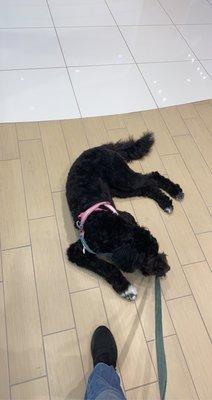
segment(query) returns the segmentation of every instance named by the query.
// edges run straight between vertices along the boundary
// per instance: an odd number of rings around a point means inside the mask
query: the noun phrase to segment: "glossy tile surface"
[[[156,64],[158,63],[139,64],[140,69],[159,107],[165,107],[169,105],[180,104],[182,103],[182,96],[184,104],[193,101],[204,100],[205,98],[209,98],[212,91],[212,80],[198,61],[190,62],[186,61],[184,62],[166,63]]]
[[[212,39],[212,25],[189,25],[185,26],[178,26],[178,28],[188,43],[189,45],[193,50],[196,56],[201,60],[208,59],[212,59],[212,45],[211,47]]]
[[[121,28],[121,30],[129,47],[132,52],[137,63],[148,62],[177,61],[184,60],[188,60],[192,56],[193,56],[189,48],[185,42],[182,38],[180,34],[174,26],[126,26]]]
[[[79,27],[73,28],[59,28],[57,29],[65,58],[67,66],[80,66],[112,64],[134,63],[133,59],[117,27]]]
[[[97,116],[145,110],[154,108],[204,100],[212,98],[211,74],[212,46],[212,2],[207,0],[31,0],[0,0],[0,82],[2,86],[0,93],[0,122],[18,122],[74,118],[80,116]],[[27,83],[24,87],[18,84],[16,78],[17,70],[26,70]],[[194,67],[200,67],[200,75],[196,74]],[[152,80],[160,82],[159,87],[152,84]],[[195,61],[194,65],[185,62],[189,60]],[[80,69],[75,76],[73,68]],[[1,75],[1,71],[5,71],[7,75]],[[146,66],[139,69],[140,63]]]
[[[53,26],[52,20],[48,8],[48,6],[45,0],[29,0],[31,1],[23,0],[0,0],[0,7],[1,11],[0,16],[0,28],[36,27],[49,27]]]
[[[65,65],[56,35],[55,30],[51,28],[27,28],[23,29],[0,29],[0,41],[2,45],[0,49],[0,70],[13,69],[38,68],[58,67],[62,67]]]
[[[109,11],[107,6],[104,0],[66,0],[48,0],[48,2],[54,21],[56,27],[61,26],[111,26],[115,25],[115,22]]]
[[[83,116],[90,116],[111,114],[116,113],[120,113],[123,108],[129,112],[145,109],[155,108],[155,104],[145,83],[135,65],[116,65],[111,66],[89,67],[70,68],[70,74],[79,104],[81,112]]]
[[[107,0],[107,3],[118,25],[159,25],[170,24],[171,21],[157,0],[130,0],[132,1],[124,0]]]
[[[179,1],[171,0],[160,0],[161,5],[163,6],[167,13],[175,24],[185,24],[212,23],[212,11],[210,3],[206,0],[177,0]]]
[[[202,64],[210,76],[212,77],[212,60],[208,60],[206,61],[202,61]]]
[[[8,71],[0,71],[0,85],[1,89],[0,102],[0,118],[1,122],[7,122],[11,120],[15,122],[20,121],[24,121],[43,120],[61,118],[69,118],[71,113],[72,118],[78,117],[79,113],[73,91],[68,76],[66,69],[44,69],[30,70]]]

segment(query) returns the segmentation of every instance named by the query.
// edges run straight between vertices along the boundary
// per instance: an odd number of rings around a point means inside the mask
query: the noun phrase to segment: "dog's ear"
[[[145,249],[146,254],[157,254],[159,249],[159,247],[156,239],[152,235],[149,230],[138,226],[134,228],[134,238],[136,247],[140,252],[140,249]]]
[[[118,214],[126,221],[132,224],[137,226],[137,224],[134,217],[129,213],[125,211],[118,211]]]
[[[80,244],[79,239],[78,241],[70,245],[69,248],[68,248],[66,253],[69,261],[73,262],[71,263],[76,263],[79,258],[79,254],[82,253],[82,249],[80,248]]]

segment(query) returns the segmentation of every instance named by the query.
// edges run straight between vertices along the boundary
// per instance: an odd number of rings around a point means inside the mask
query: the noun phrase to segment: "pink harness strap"
[[[83,212],[78,215],[79,221],[78,219],[79,226],[78,226],[81,231],[83,230],[83,227],[85,222],[89,215],[95,211],[103,211],[103,209],[99,206],[104,206],[106,207],[115,214],[118,214],[116,210],[109,202],[105,201],[104,202],[100,202],[95,204],[89,208],[87,210]]]

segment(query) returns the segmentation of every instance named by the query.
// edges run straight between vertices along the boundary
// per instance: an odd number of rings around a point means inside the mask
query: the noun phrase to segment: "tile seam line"
[[[177,24],[175,24],[173,20],[168,13],[165,8],[161,3],[161,0],[157,0],[158,4],[159,4],[166,14],[170,19],[178,32],[189,48],[190,50],[194,55],[200,64],[201,66],[207,74],[208,78],[209,76],[210,81],[212,81],[212,77],[211,76],[207,71],[201,61],[197,56],[195,52],[189,44],[187,40],[185,38],[181,32],[178,28]],[[211,25],[210,23],[209,25]]]
[[[8,380],[9,388],[9,395],[10,399],[12,398],[11,391],[11,376],[10,367],[9,352],[8,335],[7,316],[6,305],[5,288],[4,273],[3,266],[3,262],[2,264],[2,280],[1,285],[2,283],[3,297],[3,301],[4,319],[5,327],[6,345],[7,363]],[[1,260],[2,258],[2,253],[1,255]]]
[[[187,368],[191,378],[193,384],[198,398],[199,398],[196,388],[196,387],[194,383],[193,378],[184,353],[181,345],[180,345],[182,353],[186,363]],[[177,334],[176,328],[170,313],[167,302],[162,290],[162,294],[164,298],[165,304],[166,302],[167,312],[168,314],[173,326],[176,333],[177,338],[178,336],[178,332]],[[166,227],[162,218],[161,215],[160,216],[162,223],[164,226],[170,240],[175,254],[178,260],[179,264],[182,270],[182,267],[177,254],[174,246],[172,242]],[[189,296],[193,296],[192,291],[190,294],[186,295],[186,297]],[[132,202],[132,206],[135,214],[136,216],[136,213]],[[185,297],[184,295],[183,297]],[[178,340],[179,342],[179,339]]]
[[[185,276],[185,274],[183,268],[183,267],[187,265],[206,261],[207,262],[204,252],[203,252],[196,234],[193,227],[183,206],[180,204],[182,210],[188,223],[199,246],[201,252],[204,257],[204,259],[199,261],[195,261],[194,263],[191,262],[191,263],[182,264],[179,257],[174,245],[173,241],[170,234],[163,217],[162,210],[160,211],[161,217],[165,226],[170,239],[177,255],[178,260],[181,266],[181,268]],[[192,177],[186,163],[185,164],[184,159],[182,156],[176,143],[175,141],[175,144],[179,152],[179,154],[187,169],[190,176]],[[169,178],[169,175],[167,169],[166,169],[162,158],[161,160],[163,165],[168,176]],[[197,188],[198,192],[200,191]],[[192,290],[191,293],[193,293]],[[189,286],[190,288],[190,285]],[[191,288],[190,289],[191,291]]]
[[[187,277],[185,272],[183,268],[182,267],[184,275],[190,289],[192,294],[193,299],[196,305],[197,309],[202,321],[204,327],[207,335],[209,339],[209,340],[212,344],[212,339],[210,333],[206,324],[203,317],[197,301],[195,297],[194,293]],[[210,273],[211,271],[211,269],[207,261],[205,259],[205,264],[206,262],[209,270]],[[175,299],[171,300],[169,301],[175,301],[173,300]]]
[[[184,272],[181,264],[177,253],[174,245],[167,228],[165,223],[159,212],[160,217],[163,225],[166,231],[173,248],[175,254],[179,263],[179,265],[183,273],[184,277],[187,283],[187,279],[185,278],[185,274]],[[181,347],[182,353],[186,362],[186,365],[190,375],[195,389],[197,394],[198,399],[199,398],[198,393],[196,389],[192,375],[189,367],[183,350],[181,345]],[[178,338],[178,332],[177,334],[176,328],[170,313],[167,303],[167,301],[164,295],[163,291],[162,291],[165,302],[167,306],[167,311],[176,333],[176,334]],[[188,286],[190,290],[190,294],[189,295],[193,296],[194,301],[195,301],[194,297],[189,285]],[[136,215],[135,210],[133,204],[132,204],[135,215]],[[183,297],[185,297],[184,295]]]
[[[12,26],[6,27],[0,27],[0,31],[3,30],[8,30],[35,29],[54,29],[54,27],[57,29],[74,29],[87,28],[85,29],[94,28],[116,28],[116,24],[102,25],[58,25],[54,23],[54,25],[48,26],[16,26],[10,27]],[[139,26],[143,27],[150,26],[150,27],[155,26],[170,26],[174,25],[172,23],[166,24],[162,23],[164,24],[120,24],[120,26]],[[212,25],[212,23],[207,23],[207,25]],[[180,25],[189,25],[187,24],[177,24]],[[198,24],[189,24],[192,25],[200,25]],[[49,6],[50,8],[51,10],[51,6]],[[54,19],[53,16],[52,19]]]
[[[185,217],[193,232],[195,238],[204,257],[204,260],[201,261],[206,261],[206,258],[204,253],[200,245],[197,237],[189,218],[188,217],[187,213],[181,203],[180,205],[182,210]],[[171,138],[173,143],[178,151],[178,153],[174,154],[169,154],[172,155],[179,155],[183,161],[184,161],[179,150],[178,146],[177,146],[175,141],[171,134],[170,130],[159,108],[159,113],[167,128],[168,129],[169,135]],[[156,151],[167,174],[169,178],[169,176],[168,172],[164,164],[163,160],[163,156],[160,155],[158,151],[157,147],[155,147]],[[163,221],[164,225],[166,226],[161,209],[159,209],[159,212]],[[189,265],[189,263],[187,264],[182,264],[180,261],[179,257],[178,257],[182,270],[184,266],[185,265]],[[173,246],[176,253],[177,255],[177,252],[174,245]],[[182,119],[185,124],[184,120],[181,115],[181,117]],[[199,193],[199,191],[195,184],[195,186]],[[189,169],[188,171],[189,175],[190,175]],[[193,182],[193,178],[191,176],[192,180]],[[182,135],[185,136],[187,135]]]
[[[147,348],[147,349],[151,362],[153,369],[158,383],[158,379],[157,368],[154,363],[153,358],[148,345],[148,342],[144,327],[142,322],[139,305],[137,301],[135,301],[135,306],[137,315],[140,325],[145,341]],[[137,214],[134,207],[133,202],[131,199],[129,199],[136,221],[138,220]],[[141,171],[142,175],[144,173],[142,165],[140,164]],[[165,302],[165,299],[163,294],[162,292],[162,296]],[[174,329],[174,325],[172,323],[173,327]],[[145,119],[144,122],[146,125]],[[143,120],[143,117],[142,118]],[[144,290],[145,292],[145,289]],[[167,305],[166,306],[167,308]]]
[[[19,30],[24,29],[22,30],[33,29],[37,30],[42,29],[54,29],[54,27],[57,29],[64,29],[69,28],[67,29],[88,28],[113,28],[117,26],[113,24],[109,25],[61,25],[53,24],[55,25],[35,26],[18,26],[0,27],[0,31],[7,30]],[[156,26],[160,27],[167,26],[172,26],[174,25],[173,21],[172,23],[154,24],[156,23],[150,24],[152,23],[146,24],[118,24],[119,26],[128,27],[134,27],[132,26],[141,27],[152,27]],[[198,23],[178,23],[175,25],[182,26],[190,26],[205,25],[209,26],[212,25],[212,22],[200,22]],[[166,13],[169,17],[171,19],[167,12]]]
[[[68,75],[69,80],[73,93],[78,110],[80,116],[82,119],[82,113],[79,105],[78,100],[74,87],[70,74],[66,61],[65,56],[63,52],[63,50],[58,33],[56,28],[55,25],[51,9],[49,5],[48,0],[45,0],[45,2],[47,6],[49,12],[53,25],[54,30],[57,38],[60,49],[63,59],[63,60],[65,64],[66,71]]]
[[[187,360],[183,351],[183,349],[181,345],[181,343],[178,336],[175,326],[171,317],[170,317],[174,327],[176,333],[171,335],[165,336],[164,339],[169,338],[175,336],[180,348],[182,356],[184,360],[187,370],[188,373],[190,377],[191,381],[193,385],[194,390],[196,393],[198,399],[200,399],[198,392],[196,388],[196,386],[194,382],[193,377],[190,371],[189,367],[187,363]],[[149,342],[150,343],[156,342],[156,341],[155,339]],[[193,297],[192,295],[191,293],[191,297]],[[169,313],[169,308],[168,311]],[[168,306],[167,307],[168,309]]]
[[[205,162],[212,176],[212,167],[209,166],[208,162],[202,152],[196,140],[196,139],[192,133],[192,131],[188,126],[188,129],[197,147]],[[195,104],[194,107],[198,114],[200,119],[202,122],[205,128],[209,135],[210,135],[210,132],[204,120],[201,115],[197,106]],[[212,105],[211,107],[211,113],[212,111]]]
[[[184,267],[181,263],[177,252],[174,245],[171,235],[169,233],[168,229],[162,216],[161,217],[162,220],[168,235],[174,249],[180,265],[184,276],[190,290],[197,308],[204,326],[206,330],[206,332],[208,336],[210,341],[211,341],[211,339],[208,330],[201,313],[198,306],[194,295],[190,285],[187,278],[183,267]],[[200,249],[204,256],[204,260],[198,261],[201,262],[207,262],[205,255],[202,250],[198,240],[192,226],[189,221],[187,216],[184,210],[183,211],[195,237],[199,245]],[[208,264],[208,266],[210,270],[210,266]],[[188,263],[190,264],[185,264],[188,265],[193,263]],[[165,300],[166,302],[166,299]],[[171,302],[171,299],[170,300]]]
[[[73,306],[70,294],[70,290],[68,282],[67,272],[66,269],[64,256],[62,246],[57,218],[54,200],[51,185],[48,167],[44,148],[43,138],[41,132],[40,123],[38,123],[38,126],[40,134],[42,147],[43,152],[44,156],[45,166],[47,171],[47,175],[49,184],[52,202],[53,203],[54,217],[53,217],[55,221],[59,240],[61,253],[62,257],[65,275],[66,282],[68,293],[70,304],[70,308],[72,313],[74,324],[79,353],[81,362],[82,371],[83,373],[84,383],[86,383],[85,376],[83,361],[80,344],[77,328],[76,323],[73,307]],[[66,189],[62,190],[65,191],[65,190]],[[69,155],[68,158],[69,160]]]
[[[202,194],[200,189],[199,189],[195,179],[194,178],[191,172],[188,164],[180,151],[178,146],[176,142],[176,140],[174,140],[176,146],[179,152],[179,154],[183,163],[188,171],[189,174],[200,196],[203,202],[207,209],[212,206],[212,204],[208,205],[203,195]],[[200,152],[192,135],[190,133],[190,135],[186,135],[188,136],[190,136],[198,150],[209,171],[210,175],[212,175],[212,173],[204,159],[201,152]],[[211,231],[209,230],[210,231],[200,232],[201,233],[206,233]],[[193,233],[194,232],[196,236],[199,233],[195,233],[193,229]],[[210,213],[208,209],[209,215]],[[163,160],[162,161],[163,163]]]
[[[206,0],[211,7],[212,5],[208,0],[207,0]]]
[[[175,154],[171,154],[163,155],[161,160],[164,167],[169,178],[169,174],[167,173],[167,169],[166,169],[164,164],[163,161],[163,157],[167,157],[171,156],[176,155],[180,156],[181,160],[185,167],[188,172],[189,175],[204,205],[208,211],[210,217],[210,211],[209,213],[208,207],[211,207],[212,205],[210,206],[208,206],[203,197],[200,190],[199,189],[189,169],[187,164],[184,159],[175,141],[175,139],[174,141],[176,146],[179,152]],[[199,232],[195,232],[196,237],[198,234],[207,233],[211,232],[212,230],[206,230],[208,231]],[[192,138],[194,137],[190,134],[191,135],[181,135],[184,136],[191,136]],[[188,265],[189,264],[184,264],[184,266]],[[184,206],[182,204],[183,210],[184,208]],[[185,213],[187,214],[188,213],[184,210]]]
[[[190,63],[190,60],[186,59],[176,60],[171,60],[149,61],[139,61],[137,62],[133,56],[133,62],[106,63],[96,64],[72,64],[68,65],[66,62],[64,65],[58,66],[44,66],[36,67],[32,66],[32,67],[8,68],[1,68],[0,66],[0,72],[26,71],[43,70],[60,70],[58,69],[64,70],[70,68],[81,68],[100,67],[115,66],[130,65],[134,65],[145,64],[143,65],[152,64],[161,64],[182,63]],[[211,59],[207,58],[208,59],[203,59],[199,60],[197,59],[193,62],[208,61],[212,61],[212,57]],[[25,121],[22,123],[32,122],[37,122],[35,121]],[[174,104],[176,105],[171,105],[173,106],[182,105],[180,104]],[[205,70],[209,76],[211,75]],[[17,123],[21,123],[23,122],[21,121],[19,122],[15,122]],[[28,140],[26,139],[18,139],[21,140]],[[166,107],[170,107],[172,106],[168,106]],[[80,117],[75,117],[78,118]],[[34,140],[36,139],[31,139]]]
[[[109,328],[110,326],[108,315],[107,313],[103,295],[102,290],[100,283],[100,278],[97,274],[97,280],[98,284],[96,287],[85,289],[79,290],[81,291],[70,291],[70,299],[72,298],[72,294],[78,293],[79,292],[83,292],[88,290],[99,289],[100,295],[105,313],[106,318]],[[86,375],[84,367],[83,359],[81,350],[80,341],[78,335],[77,327],[75,318],[74,311],[73,312],[73,313],[76,329],[78,341],[79,350],[80,350],[82,364],[84,375],[85,383],[86,381]],[[81,122],[83,126],[83,129],[85,133],[85,137],[87,142],[88,148],[90,148],[90,144],[89,141],[85,124],[83,122],[83,117],[81,121]],[[68,148],[67,143],[65,139],[65,135],[64,132],[63,127],[60,120],[60,124],[63,135],[67,150],[68,152]],[[104,119],[102,117],[98,117],[101,118],[103,124],[106,130],[107,136],[109,141],[109,137],[108,132],[105,125]],[[119,363],[117,362],[122,380],[123,383],[123,379],[120,368]],[[63,191],[65,192],[65,188]],[[70,160],[70,155],[69,158]],[[72,307],[73,309],[73,304]]]
[[[15,125],[16,137],[18,145],[18,149],[20,161],[21,171],[21,177],[22,179],[24,196],[26,208],[27,218],[28,229],[30,244],[29,243],[30,248],[30,252],[32,261],[33,272],[34,280],[37,305],[38,312],[40,327],[41,338],[43,355],[45,370],[47,379],[48,392],[50,400],[51,398],[51,394],[49,380],[48,376],[47,361],[43,336],[43,331],[41,314],[39,298],[38,293],[37,283],[35,269],[34,254],[33,256],[32,246],[31,233],[30,229],[29,216],[26,198],[26,194],[24,178],[22,161],[21,156],[20,148],[20,144],[18,140],[17,126]]]
[[[146,383],[145,384],[138,386],[136,386],[126,390],[126,394],[127,393],[134,390],[148,386],[156,383],[158,384],[158,381],[156,380],[148,383]]]
[[[195,304],[199,315],[205,329],[205,330],[210,342],[212,342],[211,336],[206,325],[204,320],[200,309],[197,302],[193,291],[188,280],[185,272],[183,268],[182,267],[184,275],[188,285],[191,291],[191,294],[183,297],[189,297],[193,298],[193,300]],[[167,300],[167,302],[172,302],[176,300],[181,299],[181,297],[177,297],[179,298],[175,298]],[[200,263],[204,262],[208,264],[207,265],[210,273],[211,271],[210,267],[207,261],[205,260],[206,261],[201,261]],[[189,264],[192,265],[192,264],[193,263]]]
[[[102,300],[103,306],[105,312],[106,318],[109,327],[110,329],[110,325],[109,318],[107,312],[105,303],[100,282],[100,278],[97,274],[97,279],[98,285],[99,286],[95,287],[98,288],[100,292],[100,296]],[[83,117],[81,121],[85,135],[87,143],[89,149],[91,148],[90,145],[86,127],[83,121],[84,119]],[[103,117],[99,117],[101,120],[106,131],[107,138],[109,141],[109,136],[108,131],[106,127],[106,124]],[[123,377],[121,371],[118,359],[117,361],[117,364],[119,369],[120,375],[124,386],[124,384]],[[73,293],[78,293],[76,292],[72,292],[71,294],[70,292],[70,297],[71,297]],[[79,340],[79,344],[80,350],[81,352],[80,342]],[[87,290],[91,290],[96,288],[94,288],[91,288]],[[63,133],[64,135],[63,126],[62,128]],[[85,382],[86,380],[86,373],[85,375]],[[83,365],[83,369],[84,371],[84,367]],[[84,289],[86,290],[88,289]],[[125,388],[124,389],[125,391]]]
[[[192,231],[197,242],[198,245],[199,243],[199,242],[196,236],[196,232],[195,232],[192,224],[189,217],[188,216],[186,211],[183,206],[183,201],[181,202],[179,202],[179,204]],[[193,180],[192,176],[187,166],[187,164],[185,163],[178,146],[177,147],[176,140],[173,139],[173,141],[179,153],[179,155],[181,159],[184,163],[193,182]],[[161,161],[169,178],[170,178],[169,174],[164,164],[163,159],[163,155],[161,158]],[[184,264],[182,263],[181,262],[179,258],[179,260],[180,264],[182,268],[182,270],[184,265],[188,265],[189,263]],[[206,259],[204,253],[203,254],[200,244],[199,247],[204,257],[204,260],[201,261],[207,260]],[[163,220],[164,220],[164,216],[163,215],[162,210],[160,210],[160,214],[161,214]],[[193,137],[190,132],[190,135],[181,135],[184,136],[189,136]],[[211,171],[206,163],[207,166],[210,172],[212,172]],[[197,187],[196,187],[199,193],[200,195],[200,193]],[[200,155],[202,155],[201,153],[200,151]],[[205,202],[204,204],[206,205]],[[177,137],[176,135],[175,137]],[[200,260],[199,262],[201,262]],[[202,199],[202,196],[201,197]]]
[[[195,233],[192,225],[189,218],[188,217],[186,211],[185,212],[184,208],[180,202],[179,205],[187,222],[190,227],[197,245],[199,248],[199,249],[203,256],[203,259],[198,261],[197,262],[207,261],[206,260],[204,253],[202,251],[201,246],[200,246]],[[190,264],[193,262],[186,263],[188,262],[184,263],[180,261],[180,256],[179,258],[180,264],[183,270],[184,265],[189,265]],[[161,216],[164,221],[164,223],[166,223],[164,218],[166,217],[163,214],[163,210],[158,211],[160,212]],[[176,251],[177,253],[177,248]],[[195,263],[196,263],[196,261],[194,262]]]
[[[168,335],[163,335],[163,339],[169,338],[170,337],[177,336],[177,333],[176,332]],[[153,339],[148,340],[147,344],[148,342],[148,344],[156,341],[155,338]]]
[[[69,328],[56,331],[54,331],[47,333],[43,334],[44,339],[45,338],[50,336],[59,334],[70,331],[76,330],[76,329],[75,325],[74,327]]]
[[[154,97],[152,92],[138,65],[132,52],[120,28],[120,27],[117,22],[107,2],[107,0],[104,0],[104,2],[108,9],[113,19],[120,34],[129,52],[135,63],[137,70],[142,78],[145,84],[146,88],[147,88],[152,99],[156,109],[158,109],[158,105],[155,98]]]
[[[43,375],[41,375],[41,376],[26,380],[18,382],[15,383],[10,385],[11,389],[14,387],[27,383],[36,381],[43,378],[47,378],[47,375],[45,374]]]

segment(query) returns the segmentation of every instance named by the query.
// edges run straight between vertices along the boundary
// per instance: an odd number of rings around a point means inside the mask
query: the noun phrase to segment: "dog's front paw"
[[[180,201],[183,200],[184,196],[184,194],[182,188],[181,189],[180,185],[176,184],[174,184],[172,188],[172,193],[170,193],[172,197],[176,200]]]
[[[119,295],[121,295],[121,297],[122,297],[129,301],[135,301],[137,297],[137,290],[133,285],[129,285],[127,289]]]
[[[184,194],[182,190],[179,191],[179,192],[175,197],[176,200],[181,201],[184,199]]]
[[[173,211],[173,206],[172,205],[170,206],[165,208],[164,211],[165,212],[169,214],[171,214]]]

